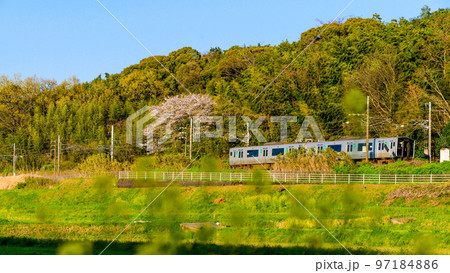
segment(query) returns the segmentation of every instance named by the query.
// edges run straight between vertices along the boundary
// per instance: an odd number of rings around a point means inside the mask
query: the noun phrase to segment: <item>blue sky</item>
[[[118,73],[128,66],[136,63],[150,55],[94,0],[62,1],[51,0],[33,1],[11,0],[0,0],[0,73],[10,76],[19,73],[24,77],[34,76],[60,81],[76,75],[81,81],[89,81],[101,74],[108,73]],[[165,55],[184,46],[190,46],[203,53],[216,46],[226,49],[234,45],[278,44],[284,40],[293,41],[298,40],[303,31],[332,20],[351,0],[278,1],[210,1],[202,0],[180,1],[100,0],[154,55]],[[408,0],[356,0],[341,16],[342,18],[357,17],[367,18],[378,12],[385,22],[402,17],[409,19],[418,16],[423,5],[427,5],[433,10],[450,6],[447,0],[426,1]]]

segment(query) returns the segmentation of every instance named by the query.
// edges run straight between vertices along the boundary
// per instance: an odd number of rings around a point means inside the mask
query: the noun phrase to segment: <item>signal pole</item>
[[[431,128],[432,124],[431,117],[431,102],[429,102],[429,113],[428,130],[429,128],[428,137],[428,150],[429,158],[429,162],[430,164],[432,159],[431,146]]]
[[[368,163],[369,159],[369,106],[370,98],[371,97],[367,96],[367,108],[366,125],[366,160]]]
[[[111,133],[111,140],[110,155],[112,161],[114,158],[114,126],[112,126]]]
[[[16,146],[14,142],[13,147],[13,176],[16,176]]]

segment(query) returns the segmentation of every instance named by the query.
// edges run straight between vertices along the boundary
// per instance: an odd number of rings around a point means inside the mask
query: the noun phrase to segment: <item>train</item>
[[[303,146],[307,151],[312,148],[316,151],[324,150],[329,147],[337,152],[345,151],[354,161],[366,159],[366,139],[351,139],[345,140],[318,142],[292,143],[267,143],[266,145],[247,147],[231,148],[229,154],[229,163],[231,167],[247,166],[263,164],[274,164],[277,156],[281,156],[293,149],[299,149]],[[415,141],[407,137],[391,137],[389,138],[375,138],[369,139],[369,159],[373,161],[385,160],[394,161],[399,159],[406,160],[414,159],[415,147]]]

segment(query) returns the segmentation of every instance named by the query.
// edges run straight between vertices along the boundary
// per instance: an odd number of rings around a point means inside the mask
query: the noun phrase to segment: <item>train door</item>
[[[238,155],[239,161],[243,160],[244,156],[244,151],[245,150],[242,149],[238,150]]]
[[[398,139],[397,151],[397,155],[399,158],[403,158],[403,154],[404,148],[403,149],[404,145],[404,143],[405,142],[401,141],[401,139]]]
[[[408,140],[405,146],[406,146],[406,158],[409,159],[412,157],[411,154],[411,149],[412,151],[411,146],[411,142],[409,141]]]
[[[376,146],[376,141],[374,138],[371,143],[370,141],[369,144],[369,158],[373,159],[376,158],[375,148]]]
[[[353,143],[351,142],[347,142],[347,146],[346,151],[348,154],[351,153],[353,153]]]
[[[322,151],[324,147],[323,148],[323,144],[318,144],[317,147],[317,152]]]
[[[409,138],[399,138],[398,140],[397,155],[399,158],[412,159],[414,156],[414,140],[413,140]]]

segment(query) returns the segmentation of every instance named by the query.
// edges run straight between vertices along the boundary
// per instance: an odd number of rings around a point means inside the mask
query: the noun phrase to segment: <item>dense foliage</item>
[[[327,24],[306,31],[297,42],[283,42],[278,45],[234,46],[225,51],[215,47],[203,54],[189,47],[182,48],[165,56],[148,57],[137,64],[126,68],[119,74],[100,76],[90,82],[81,83],[75,78],[60,83],[50,80],[0,76],[0,131],[2,162],[3,167],[11,168],[12,143],[17,144],[18,167],[24,169],[39,169],[45,166],[52,166],[52,146],[58,135],[62,137],[63,162],[70,168],[72,162],[80,162],[93,153],[108,153],[110,129],[114,124],[116,142],[115,157],[119,162],[130,161],[146,152],[125,143],[125,120],[130,114],[144,106],[161,104],[165,98],[191,93],[209,95],[214,98],[214,115],[224,116],[227,128],[227,116],[234,115],[238,118],[237,143],[229,143],[227,138],[202,140],[202,145],[194,145],[194,154],[214,154],[225,156],[230,146],[240,145],[246,131],[239,116],[269,116],[290,115],[299,117],[297,123],[290,125],[289,142],[294,140],[304,116],[311,115],[317,120],[327,139],[335,139],[345,136],[364,135],[361,117],[354,115],[365,111],[365,95],[371,96],[371,136],[407,135],[417,140],[418,156],[425,145],[427,109],[423,104],[433,101],[433,136],[436,140],[435,152],[447,144],[449,127],[445,127],[450,117],[450,107],[447,102],[450,95],[449,80],[450,63],[448,59],[450,47],[450,9],[444,9],[432,12],[425,6],[418,18],[393,20],[385,23],[377,14],[372,19],[350,18],[344,22]],[[260,127],[268,141],[279,141],[278,124],[266,120]],[[171,153],[184,153],[184,137],[180,130],[164,149]],[[299,56],[272,84],[268,85],[295,57]],[[161,66],[158,61],[171,71],[178,81]],[[179,123],[187,126],[189,122],[187,116]]]

